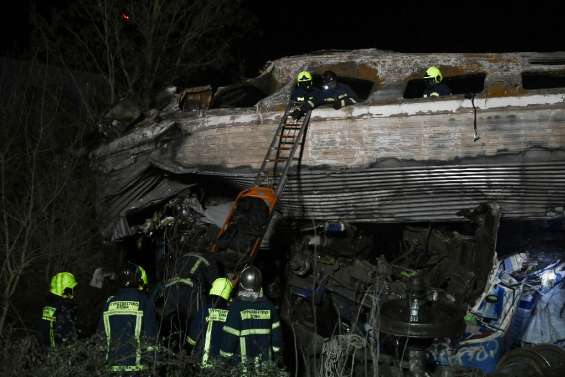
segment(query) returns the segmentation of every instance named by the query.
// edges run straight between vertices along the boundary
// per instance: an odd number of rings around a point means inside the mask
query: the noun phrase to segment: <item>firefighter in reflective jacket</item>
[[[427,69],[425,73],[424,79],[426,80],[426,89],[424,90],[423,97],[425,98],[429,97],[446,96],[451,95],[450,88],[443,82],[443,75],[438,67],[432,66]]]
[[[322,90],[324,103],[332,105],[333,108],[337,110],[345,106],[356,104],[358,101],[357,96],[354,92],[351,87],[346,84],[337,81],[337,75],[332,71],[325,71],[322,76],[323,82],[323,88]]]
[[[282,345],[282,336],[279,318],[276,308],[267,298],[263,297],[261,286],[262,278],[260,270],[253,266],[249,266],[243,270],[240,276],[240,289],[231,306],[223,329],[224,333],[221,341],[220,356],[246,364],[255,364],[271,360],[278,361]]]
[[[73,300],[74,296],[74,289],[77,285],[74,275],[68,272],[60,272],[53,276],[50,283],[50,294],[47,304],[43,307],[40,328],[41,341],[44,346],[49,349],[53,349],[57,346],[77,339],[76,319],[76,307]]]
[[[195,347],[193,353],[199,356],[203,367],[211,366],[210,361],[219,356],[220,346],[220,341],[223,333],[223,329],[228,313],[228,308],[230,296],[233,289],[233,283],[227,278],[218,278],[213,282],[212,287],[209,293],[209,303],[207,307],[201,308],[191,320],[190,328],[187,341],[190,345]]]
[[[300,119],[306,112],[310,111],[323,103],[323,98],[321,90],[317,87],[314,86],[312,74],[307,71],[303,71],[298,74],[296,85],[291,94],[291,101],[295,104],[296,108],[289,114],[296,120]]]
[[[129,263],[120,271],[120,278],[122,286],[116,295],[109,297],[105,305],[98,327],[98,333],[106,339],[106,358],[111,372],[123,375],[139,375],[148,368],[145,361],[152,360],[151,356],[154,348],[156,326],[155,309],[153,302],[142,292],[144,285],[147,285],[147,276],[142,267]]]
[[[219,277],[218,265],[213,254],[191,252],[179,258],[171,268],[172,273],[164,279],[163,290],[164,303],[163,314],[165,329],[168,334],[170,347],[182,349],[185,345],[191,317],[201,308],[206,307],[207,303],[207,294],[214,280]]]

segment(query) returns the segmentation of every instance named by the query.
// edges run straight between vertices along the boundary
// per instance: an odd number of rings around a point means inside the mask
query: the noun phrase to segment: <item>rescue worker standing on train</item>
[[[451,95],[450,89],[443,81],[443,76],[439,68],[434,66],[431,66],[426,70],[424,78],[426,81],[426,87],[423,94],[423,98],[431,97],[446,96]]]
[[[193,354],[197,355],[203,368],[211,367],[214,361],[219,355],[221,339],[223,332],[223,328],[227,318],[231,293],[235,283],[235,279],[230,280],[228,277],[217,278],[213,283],[209,293],[209,302],[207,306],[200,309],[191,320],[190,328],[187,340],[190,345],[194,347]]]
[[[77,321],[76,311],[76,306],[74,300],[74,290],[77,285],[77,282],[73,274],[69,272],[60,272],[53,276],[50,283],[49,297],[45,306],[43,307],[40,328],[41,342],[47,349],[52,350],[59,346],[76,340],[78,334],[76,325]]]
[[[151,374],[149,368],[150,363],[154,361],[155,353],[156,323],[155,308],[153,302],[142,292],[147,283],[147,276],[143,268],[128,262],[120,271],[120,282],[122,286],[116,294],[108,298],[104,306],[103,312],[98,327],[98,334],[104,338],[106,346],[106,358],[110,373],[121,376],[146,376]]]
[[[263,295],[262,284],[262,276],[260,270],[253,266],[248,266],[241,272],[239,280],[239,291],[231,306],[226,319],[221,340],[220,355],[232,362],[241,363],[245,371],[249,367],[258,367],[263,363],[272,361],[279,362],[281,357],[282,335],[279,317],[276,307]]]
[[[302,118],[305,114],[323,103],[323,96],[321,90],[314,85],[312,74],[308,71],[302,71],[297,75],[296,84],[291,94],[290,99],[294,104],[296,108],[289,114],[296,120]]]

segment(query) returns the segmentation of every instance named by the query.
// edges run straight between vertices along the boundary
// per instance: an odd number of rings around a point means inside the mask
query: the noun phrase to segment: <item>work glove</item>
[[[301,109],[295,109],[295,110],[290,113],[292,114],[290,114],[293,119],[297,120],[303,117],[304,115],[304,111]]]

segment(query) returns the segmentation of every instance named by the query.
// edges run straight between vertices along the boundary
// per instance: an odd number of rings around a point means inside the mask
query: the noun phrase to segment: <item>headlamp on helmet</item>
[[[323,86],[324,90],[334,89],[337,83],[337,75],[332,71],[325,71],[323,74]]]

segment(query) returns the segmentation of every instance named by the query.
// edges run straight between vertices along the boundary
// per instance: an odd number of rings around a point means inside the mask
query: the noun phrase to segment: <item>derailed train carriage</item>
[[[273,288],[271,294],[280,299],[282,311],[303,358],[296,365],[321,367],[324,356],[341,349],[371,351],[362,359],[376,368],[374,356],[380,352],[410,361],[413,374],[420,373],[432,348],[438,364],[450,365],[437,339],[460,337],[464,330],[463,316],[474,312],[473,318],[483,319],[485,302],[495,300],[489,289],[501,275],[495,253],[499,219],[545,220],[563,217],[565,201],[565,53],[445,54],[405,54],[372,50],[322,52],[272,61],[257,78],[212,92],[210,87],[171,91],[171,101],[131,127],[128,132],[96,149],[91,156],[99,172],[99,208],[106,238],[117,240],[133,236],[145,228],[181,221],[183,214],[197,213],[198,221],[221,225],[223,204],[251,184],[287,103],[295,74],[305,68],[317,74],[332,69],[340,80],[350,85],[362,99],[361,103],[338,110],[321,107],[313,111],[299,162],[292,168],[287,186],[277,208],[282,220],[272,225],[261,254],[273,256],[286,270],[278,280],[284,289]],[[453,96],[421,98],[424,87],[421,73],[430,65],[441,67]],[[497,326],[504,336],[521,295],[515,288],[504,302],[504,325]],[[165,207],[172,201],[182,208],[168,221],[150,224],[156,209]],[[382,331],[386,345],[373,342]],[[502,352],[493,352],[491,359],[496,362]],[[486,346],[480,344],[477,349],[487,352]]]

